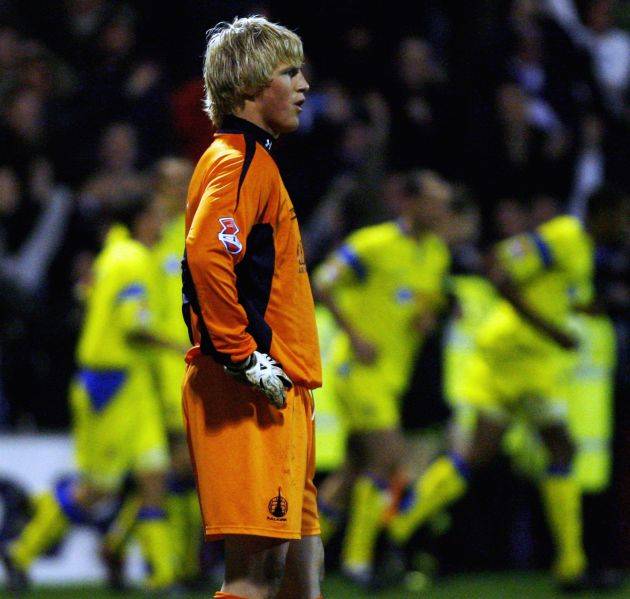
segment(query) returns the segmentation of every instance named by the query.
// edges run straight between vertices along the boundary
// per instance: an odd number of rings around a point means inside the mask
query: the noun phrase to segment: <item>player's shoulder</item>
[[[541,235],[554,237],[567,238],[573,238],[584,237],[586,234],[582,223],[577,217],[570,215],[561,215],[551,219],[539,226],[538,230]]]
[[[200,159],[193,175],[193,180],[202,176],[211,176],[220,173],[239,172],[245,161],[245,143],[239,143],[238,136],[217,136]]]
[[[193,187],[196,181],[202,184],[200,186],[203,190],[211,182],[219,185],[236,184],[248,186],[273,181],[279,177],[279,170],[273,158],[258,141],[249,142],[243,135],[229,134],[231,135],[219,135],[213,142],[201,158],[193,175],[192,182]]]

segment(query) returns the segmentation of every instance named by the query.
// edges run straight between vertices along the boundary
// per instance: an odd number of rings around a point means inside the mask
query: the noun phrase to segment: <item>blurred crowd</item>
[[[155,163],[167,154],[197,160],[209,142],[212,130],[202,110],[201,58],[207,29],[218,21],[260,12],[298,31],[305,40],[306,72],[311,88],[298,133],[279,141],[276,157],[301,220],[308,263],[314,267],[334,245],[354,229],[386,218],[400,191],[401,173],[413,167],[433,169],[457,184],[463,201],[478,207],[481,225],[478,237],[455,249],[455,268],[470,268],[481,246],[525,229],[533,209],[536,222],[563,210],[580,215],[590,193],[630,193],[630,6],[610,0],[533,0],[453,2],[427,0],[412,8],[397,2],[371,8],[350,0],[319,3],[308,11],[287,1],[214,3],[184,2],[163,9],[148,1],[58,0],[43,4],[30,0],[0,0],[0,428],[12,430],[65,428],[68,421],[66,396],[81,313],[76,291],[100,245],[102,213],[131,197],[154,193]],[[599,301],[617,324],[622,356],[628,354],[628,241],[598,249]]]
[[[202,109],[203,86],[201,69],[206,30],[221,20],[257,13],[295,29],[304,39],[309,92],[297,132],[274,143],[274,152],[300,220],[307,263],[312,271],[353,231],[401,214],[411,170],[437,173],[455,189],[454,215],[441,233],[449,244],[453,275],[480,274],[486,250],[499,240],[529,231],[564,211],[583,218],[590,199],[601,205],[630,191],[630,3],[611,0],[424,0],[413,7],[400,1],[371,7],[351,0],[323,1],[308,9],[286,0],[213,2],[179,1],[176,8],[142,0],[0,0],[0,432],[69,430],[68,387],[75,368],[75,346],[83,322],[85,292],[111,216],[134,199],[169,199],[169,219],[174,197],[183,199],[191,168],[212,140],[212,127]],[[627,237],[602,243],[596,250],[596,301],[592,312],[609,315],[616,334],[617,372],[614,387],[614,430],[599,439],[614,456],[614,472],[584,501],[587,545],[597,547],[601,565],[616,564],[630,525],[626,506],[630,504],[630,451],[627,362],[630,351],[630,242]],[[459,510],[453,519],[479,522],[479,534],[468,528],[444,541],[450,566],[508,562],[526,566],[534,553],[530,508],[522,508],[532,490],[510,476],[506,460],[497,465],[518,492],[494,482]],[[445,315],[426,340],[402,407],[406,433],[422,430],[414,446],[423,466],[442,444],[440,426],[448,416],[448,345],[453,339],[453,314]],[[321,404],[320,430],[326,429],[326,405]],[[474,537],[476,556],[463,555]],[[320,476],[335,468],[319,463]]]

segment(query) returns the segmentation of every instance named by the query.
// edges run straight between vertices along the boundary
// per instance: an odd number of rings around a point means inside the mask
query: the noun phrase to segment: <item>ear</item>
[[[242,97],[244,101],[254,101],[257,94],[256,94],[255,90],[254,90],[250,88],[243,91]]]

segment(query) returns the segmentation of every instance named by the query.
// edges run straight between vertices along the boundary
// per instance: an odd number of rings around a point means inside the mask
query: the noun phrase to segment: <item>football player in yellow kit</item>
[[[623,221],[620,212],[627,209],[619,197],[615,205],[602,203],[595,197],[589,208],[587,227],[571,216],[559,216],[541,225],[530,233],[512,237],[498,244],[488,260],[488,274],[503,299],[496,303],[475,333],[476,350],[462,366],[461,402],[473,409],[476,417],[472,435],[459,435],[448,455],[438,458],[413,486],[415,498],[407,510],[396,515],[389,524],[390,537],[399,544],[405,543],[419,526],[465,493],[471,470],[483,465],[493,456],[506,429],[514,416],[520,415],[536,426],[549,453],[549,467],[541,483],[541,492],[556,549],[553,571],[557,581],[567,588],[578,584],[585,574],[586,564],[581,535],[581,499],[579,485],[571,474],[574,447],[567,428],[567,402],[556,396],[573,364],[572,351],[577,346],[568,326],[570,316],[577,307],[586,305],[591,301],[594,254],[593,241],[613,233]]]
[[[359,583],[371,584],[375,541],[391,502],[390,483],[401,467],[404,453],[404,440],[400,427],[400,399],[408,384],[417,352],[427,331],[433,326],[437,313],[444,304],[443,284],[451,261],[445,243],[437,233],[449,216],[452,191],[450,185],[432,172],[411,172],[406,179],[406,189],[397,220],[358,230],[315,272],[315,296],[329,309],[343,333],[336,337],[332,354],[331,379],[323,383],[331,386],[348,434],[346,461],[340,470],[325,481],[320,490],[320,518],[323,523],[324,536],[330,535],[342,511],[350,499],[349,519],[342,551],[342,568],[347,575]]]
[[[170,465],[167,481],[166,507],[170,526],[170,541],[175,560],[175,574],[178,583],[195,583],[199,575],[199,556],[202,537],[201,518],[184,430],[181,394],[181,383],[185,366],[184,356],[189,344],[188,335],[181,313],[181,260],[183,253],[184,210],[188,185],[194,168],[188,160],[170,155],[158,161],[154,168],[154,202],[162,220],[160,240],[150,249],[155,264],[152,270],[154,288],[158,289],[155,300],[155,316],[152,320],[152,329],[157,337],[170,342],[173,346],[151,351],[151,369],[157,388],[160,409],[168,440]],[[136,523],[134,507],[138,504],[137,497],[132,494],[127,497],[123,508],[105,536],[103,544],[105,555],[113,572],[118,565],[125,543]]]
[[[174,563],[164,500],[165,477],[168,464],[167,444],[149,364],[151,350],[155,348],[173,348],[171,343],[156,336],[151,329],[157,291],[150,249],[159,238],[161,221],[154,204],[141,197],[113,210],[113,223],[107,231],[103,246],[93,265],[93,280],[87,291],[85,317],[77,349],[78,371],[70,389],[78,476],[61,480],[52,491],[36,498],[34,517],[3,555],[9,576],[9,586],[17,589],[27,582],[26,573],[31,563],[51,546],[62,538],[72,524],[89,525],[106,528],[118,509],[117,497],[129,472],[135,478],[139,497],[133,518],[136,522],[134,530],[151,571],[146,581],[147,588],[156,590],[168,588],[174,582]]]

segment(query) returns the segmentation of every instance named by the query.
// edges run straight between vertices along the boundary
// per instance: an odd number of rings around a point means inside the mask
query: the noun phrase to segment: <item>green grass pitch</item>
[[[334,574],[327,577],[324,587],[324,595],[326,599],[368,599],[372,597],[379,599],[412,599],[417,598],[444,599],[534,599],[566,597],[555,592],[549,577],[544,573],[506,572],[508,573],[466,574],[446,577],[420,590],[411,590],[402,586],[377,593],[364,593]],[[118,593],[114,594],[97,587],[74,587],[38,588],[21,597],[25,599],[98,599],[145,598],[150,595],[139,592]],[[630,598],[630,583],[626,583],[624,587],[616,591],[596,594],[586,593],[578,594],[582,598],[599,597],[603,599]],[[214,589],[209,589],[203,593],[190,593],[183,596],[192,599],[203,598],[208,599]],[[0,596],[4,596],[1,588]]]

